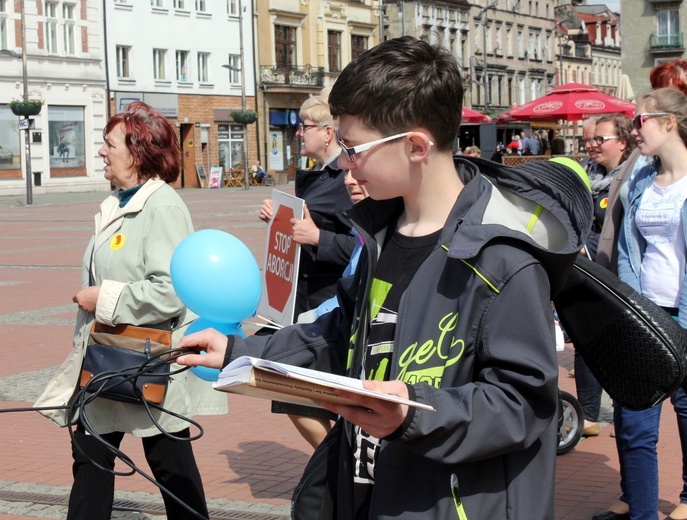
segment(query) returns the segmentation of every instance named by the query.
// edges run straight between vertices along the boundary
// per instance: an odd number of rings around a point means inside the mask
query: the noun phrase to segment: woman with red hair
[[[116,189],[101,205],[95,217],[95,230],[83,258],[81,288],[72,299],[78,306],[72,353],[37,402],[36,406],[61,406],[69,402],[78,388],[81,365],[94,321],[111,326],[126,324],[171,330],[174,345],[196,316],[186,308],[175,293],[170,276],[171,257],[178,244],[194,230],[186,205],[169,184],[177,179],[180,169],[180,149],[176,131],[166,118],[142,102],[133,102],[123,112],[112,117],[103,131],[104,144],[98,152],[104,162],[105,177]],[[176,416],[152,410],[160,429],[142,406],[99,397],[85,407],[84,417],[79,417],[72,443],[74,481],[69,502],[68,519],[110,520],[114,494],[114,455],[126,432],[142,439],[145,456],[156,480],[187,507],[182,506],[165,492],[163,496],[168,519],[208,518],[208,514],[201,477],[191,447],[188,423]],[[212,390],[211,386],[187,371],[171,376],[162,407],[181,416],[226,413],[227,398]],[[62,409],[45,414],[59,425],[64,426],[75,420]]]

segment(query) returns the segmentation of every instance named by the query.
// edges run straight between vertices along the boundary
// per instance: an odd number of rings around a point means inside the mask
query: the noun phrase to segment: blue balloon
[[[245,333],[240,323],[218,323],[209,321],[203,318],[198,318],[189,325],[184,335],[188,335],[209,328],[213,328],[226,335],[235,334],[245,337]],[[213,382],[217,381],[220,373],[219,369],[210,368],[201,366],[191,367],[190,370],[194,375],[206,381]],[[205,351],[201,351],[201,355],[207,354]]]
[[[205,381],[211,382],[215,382],[217,381],[221,371],[218,369],[210,368],[202,366],[198,366],[194,367],[190,367],[190,372],[197,377]],[[200,354],[205,356],[206,352],[205,351],[201,351]]]
[[[245,333],[241,324],[242,323],[224,323],[214,322],[201,317],[199,317],[190,324],[185,331],[184,336],[210,328],[213,328],[226,335],[235,334],[245,337]]]
[[[187,236],[177,247],[172,257],[170,270],[173,286],[181,301],[190,309],[201,317],[216,323],[237,323],[255,314],[262,292],[262,286],[260,272],[257,262],[248,247],[235,237],[219,230],[202,230]]]

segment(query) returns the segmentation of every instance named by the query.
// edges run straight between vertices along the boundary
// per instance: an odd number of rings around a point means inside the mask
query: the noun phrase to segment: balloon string
[[[257,324],[267,328],[271,328],[277,330],[283,328],[284,326],[270,319],[259,314],[256,314],[252,319],[258,319],[263,321],[264,323],[257,322],[249,320],[244,321],[243,323],[250,324]]]

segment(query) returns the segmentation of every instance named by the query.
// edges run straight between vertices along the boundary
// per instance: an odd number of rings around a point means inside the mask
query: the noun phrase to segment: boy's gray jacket
[[[411,398],[434,406],[435,412],[411,409],[404,423],[383,442],[376,465],[370,519],[552,520],[555,516],[553,506],[557,436],[557,363],[550,299],[565,279],[591,223],[592,197],[576,173],[564,166],[549,162],[530,163],[511,169],[487,161],[461,161],[455,164],[466,186],[459,195],[436,246],[415,275],[400,302],[390,377],[407,383]],[[311,324],[288,327],[270,337],[228,338],[231,359],[244,355],[260,356],[287,363],[359,377],[369,324],[368,294],[384,234],[402,210],[401,200],[377,201],[369,199],[356,204],[348,214],[366,244],[355,275],[339,282],[339,307]],[[350,443],[351,424],[347,424],[338,469],[339,481],[336,501],[339,520],[355,518],[351,510],[352,462],[346,443]]]

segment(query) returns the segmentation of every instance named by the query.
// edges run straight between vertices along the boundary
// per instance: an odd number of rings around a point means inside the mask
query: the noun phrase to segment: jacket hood
[[[553,161],[534,161],[511,167],[477,158],[456,159],[456,166],[464,182],[467,207],[449,250],[449,255],[458,258],[475,257],[487,243],[495,239],[513,239],[526,243],[546,269],[551,283],[552,294],[556,294],[565,280],[576,256],[582,248],[593,218],[593,204],[591,194],[579,173],[572,168]],[[470,182],[482,173],[487,183]],[[465,203],[458,206],[465,208]]]

